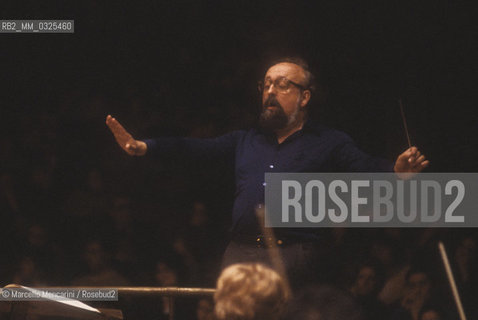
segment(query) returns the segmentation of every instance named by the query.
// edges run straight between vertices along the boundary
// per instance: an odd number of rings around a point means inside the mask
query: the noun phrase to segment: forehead
[[[305,74],[304,70],[300,66],[293,63],[283,62],[284,63],[279,63],[269,68],[264,78],[270,78],[274,80],[279,77],[285,77],[293,81],[305,81]]]

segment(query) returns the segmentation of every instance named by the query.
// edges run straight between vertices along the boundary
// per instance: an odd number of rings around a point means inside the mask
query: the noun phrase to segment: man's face
[[[310,90],[303,90],[294,84],[290,83],[287,90],[282,90],[275,85],[278,79],[283,79],[285,83],[289,80],[301,86],[306,87],[307,81],[304,70],[296,64],[284,62],[272,66],[267,72],[264,79],[264,89],[262,95],[262,110],[260,120],[263,127],[273,130],[280,130],[296,122],[301,109],[305,107],[310,98]]]
[[[415,273],[411,275],[410,276],[408,280],[408,288],[409,294],[417,299],[423,300],[427,299],[430,291],[431,286],[430,281],[427,275],[424,273],[418,272],[420,273]]]

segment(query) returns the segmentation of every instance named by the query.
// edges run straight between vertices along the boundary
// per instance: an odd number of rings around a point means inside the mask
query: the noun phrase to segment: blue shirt
[[[348,135],[342,132],[313,124],[309,122],[304,125],[303,129],[296,132],[279,144],[274,134],[266,133],[259,129],[237,131],[212,139],[180,138],[162,138],[144,140],[148,148],[148,154],[161,157],[185,157],[205,161],[225,160],[234,167],[236,188],[232,220],[232,232],[249,235],[259,235],[260,231],[255,212],[257,205],[264,203],[264,176],[266,172],[388,172],[393,170],[393,163],[386,160],[371,157],[359,149]],[[299,236],[305,238],[314,237],[315,231],[310,229],[281,230],[282,234],[287,233],[295,237]]]

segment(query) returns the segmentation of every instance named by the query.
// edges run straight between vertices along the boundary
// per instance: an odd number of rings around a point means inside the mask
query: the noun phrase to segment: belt
[[[234,234],[231,241],[237,242],[242,244],[253,245],[259,248],[269,248],[273,246],[272,239],[271,237],[266,237],[262,235],[258,235],[254,236],[255,235],[241,234]],[[280,247],[301,242],[297,239],[282,237],[278,237],[280,238],[275,239],[275,245]]]

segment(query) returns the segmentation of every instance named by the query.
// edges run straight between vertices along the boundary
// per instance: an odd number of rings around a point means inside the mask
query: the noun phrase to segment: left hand
[[[429,165],[429,161],[421,153],[416,147],[411,147],[404,152],[398,156],[394,166],[394,171],[399,177],[403,179],[407,179],[420,172]]]

